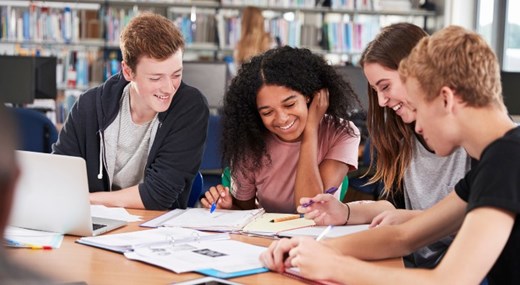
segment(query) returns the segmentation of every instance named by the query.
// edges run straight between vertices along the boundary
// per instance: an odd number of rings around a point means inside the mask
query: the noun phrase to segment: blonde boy
[[[510,120],[502,100],[498,62],[492,50],[480,36],[460,27],[450,26],[419,42],[407,59],[401,62],[399,70],[407,87],[409,104],[417,112],[416,131],[423,136],[438,155],[445,156],[461,145],[479,162],[456,186],[454,191],[435,206],[403,224],[394,226],[384,226],[357,234],[329,240],[320,243],[308,238],[297,238],[274,242],[261,258],[270,269],[281,271],[287,266],[298,266],[304,276],[315,279],[322,279],[351,284],[478,284],[486,277],[490,284],[520,284],[520,254],[520,224],[516,218],[520,210],[520,129]],[[360,261],[402,256],[456,231],[457,236],[439,265],[434,270],[385,268]],[[289,252],[289,258],[283,261],[283,254]]]

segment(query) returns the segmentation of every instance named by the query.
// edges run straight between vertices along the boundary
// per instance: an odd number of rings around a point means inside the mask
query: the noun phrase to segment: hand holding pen
[[[221,196],[219,195],[215,202],[212,203],[210,209],[210,213],[212,213],[216,210],[219,199],[220,201]]]
[[[306,219],[312,219],[316,224],[320,226],[335,225],[343,225],[348,214],[346,207],[344,204],[332,195],[328,194],[319,194],[314,197],[310,198],[302,198],[300,202],[302,204],[298,207],[297,211],[304,214]]]
[[[219,185],[211,187],[208,191],[205,192],[204,197],[200,200],[203,207],[210,209],[210,212],[213,213],[217,209],[230,209],[232,206],[232,197],[229,192],[229,188],[219,184]]]
[[[327,194],[331,194],[331,195],[335,193],[338,189],[337,187],[332,187],[328,189],[323,193]],[[312,199],[311,200],[307,202],[302,204],[302,207],[306,208],[310,206],[314,203],[316,202]]]

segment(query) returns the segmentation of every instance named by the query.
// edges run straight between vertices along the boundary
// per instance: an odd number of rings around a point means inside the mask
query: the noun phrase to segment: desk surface
[[[12,257],[34,269],[63,282],[84,282],[91,284],[166,284],[198,278],[203,276],[195,273],[177,274],[168,270],[125,258],[124,255],[93,247],[75,243],[78,237],[66,235],[60,249],[46,250],[16,249],[9,249],[8,252]],[[236,282],[247,284],[302,284],[298,280],[271,272],[230,279]],[[244,236],[240,235],[231,235],[234,239],[257,245],[267,246],[271,243],[271,239]],[[159,211],[128,210],[133,214],[142,216],[145,221],[164,213]],[[118,233],[146,229],[138,226],[141,222],[131,224],[110,233]],[[393,267],[403,267],[401,259],[390,259],[376,262]]]

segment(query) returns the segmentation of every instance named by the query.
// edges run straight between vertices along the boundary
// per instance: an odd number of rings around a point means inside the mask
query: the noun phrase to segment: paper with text
[[[211,268],[223,272],[229,273],[239,271],[249,270],[263,267],[259,259],[260,254],[267,248],[232,240],[219,240],[217,241],[205,241],[186,243],[179,245],[166,245],[138,248],[131,252],[126,252],[125,256],[130,259],[142,261],[148,263],[179,273]]]

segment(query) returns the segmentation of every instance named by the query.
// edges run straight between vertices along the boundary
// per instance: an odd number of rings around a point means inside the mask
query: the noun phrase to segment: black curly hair
[[[250,61],[242,65],[237,75],[232,81],[224,98],[223,114],[222,157],[224,165],[232,166],[232,177],[239,170],[245,174],[255,169],[260,168],[271,161],[266,150],[265,137],[269,132],[264,125],[257,109],[256,100],[257,95],[262,86],[267,85],[282,86],[298,92],[312,99],[316,92],[324,88],[329,90],[329,106],[326,113],[336,127],[347,129],[348,134],[355,135],[354,131],[348,124],[350,114],[360,103],[350,84],[343,79],[323,58],[304,48],[294,48],[287,46],[270,50],[260,55],[253,57]]]

